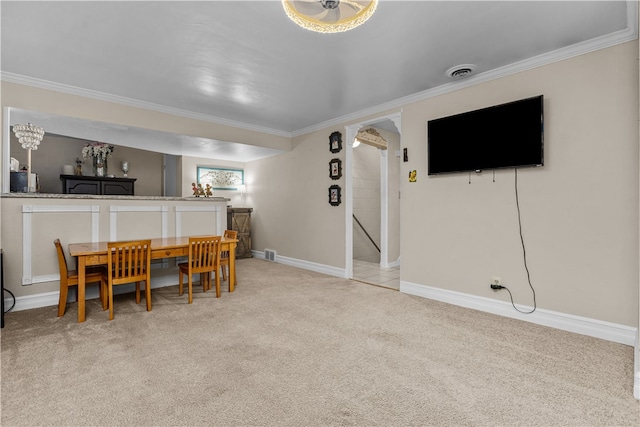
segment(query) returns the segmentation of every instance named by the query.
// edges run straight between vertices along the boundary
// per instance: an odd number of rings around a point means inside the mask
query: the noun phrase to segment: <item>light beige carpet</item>
[[[77,305],[70,302],[66,316],[57,319],[55,306],[8,314],[2,336],[2,426],[326,426],[400,426],[455,425],[544,426],[565,425],[588,426],[640,426],[640,403],[633,398],[633,351],[630,347],[440,303],[380,288],[255,259],[238,261],[238,287],[232,295],[224,289],[220,300],[196,287],[192,306],[171,287],[153,290],[153,312],[145,312],[144,303],[136,306],[132,293],[115,297],[115,319],[110,322],[96,299],[88,302],[86,323],[76,324]]]

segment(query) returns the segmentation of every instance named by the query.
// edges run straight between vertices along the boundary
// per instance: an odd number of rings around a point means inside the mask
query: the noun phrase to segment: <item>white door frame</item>
[[[401,135],[401,111],[395,113],[356,123],[351,125],[345,126],[345,132],[346,136],[344,145],[346,149],[345,158],[345,192],[346,197],[344,197],[345,207],[345,278],[353,278],[353,173],[352,169],[353,161],[353,142],[357,134],[358,130],[364,126],[382,121],[387,119],[392,121]],[[382,167],[382,162],[386,160],[386,156],[381,156],[381,258],[381,266],[388,266],[388,246],[388,168],[386,162]]]

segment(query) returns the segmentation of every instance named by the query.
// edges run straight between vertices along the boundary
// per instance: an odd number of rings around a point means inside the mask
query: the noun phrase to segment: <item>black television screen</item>
[[[428,175],[458,172],[478,171],[492,169],[543,165],[543,95],[525,99],[442,118],[428,121]]]

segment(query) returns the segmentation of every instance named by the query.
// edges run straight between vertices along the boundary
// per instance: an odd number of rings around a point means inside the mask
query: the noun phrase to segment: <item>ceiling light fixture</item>
[[[379,0],[282,0],[282,4],[286,14],[290,19],[298,25],[308,30],[323,33],[334,33],[347,31],[359,26],[368,20],[374,14]]]
[[[28,155],[27,160],[27,192],[36,192],[36,183],[32,177],[31,168],[31,151],[37,149],[42,140],[45,133],[44,129],[42,127],[36,126],[30,123],[25,124],[18,124],[13,126],[13,131],[23,149],[27,150]]]

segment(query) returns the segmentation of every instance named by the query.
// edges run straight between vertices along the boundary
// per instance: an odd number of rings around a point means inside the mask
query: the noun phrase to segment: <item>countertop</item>
[[[152,196],[138,196],[116,195],[96,195],[74,194],[33,193],[26,193],[12,192],[10,193],[4,193],[0,194],[0,198],[28,198],[51,199],[75,199],[124,200],[156,200],[179,201],[208,202],[227,202],[231,200],[230,198],[220,197],[174,197]]]

